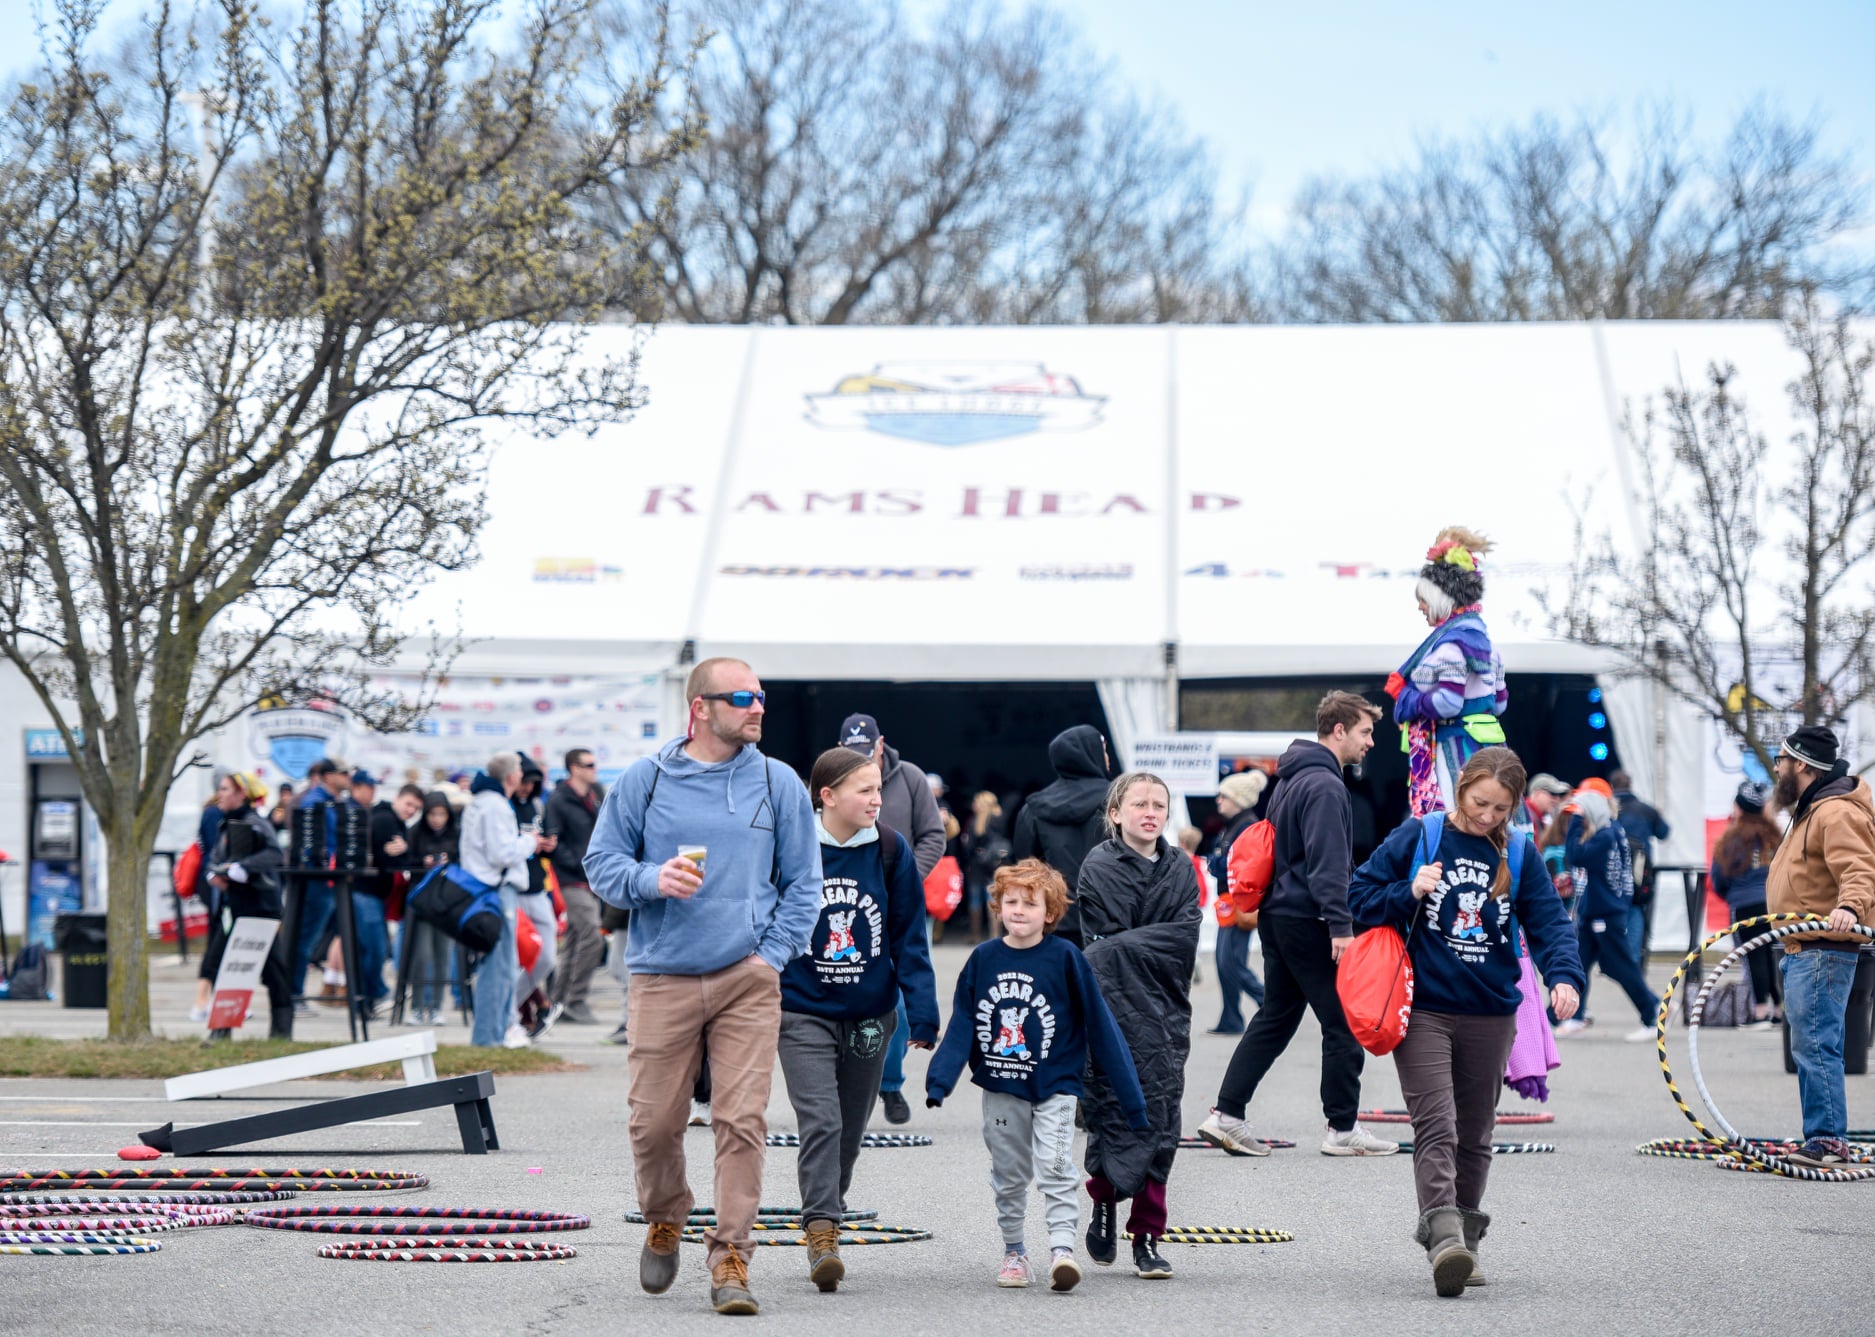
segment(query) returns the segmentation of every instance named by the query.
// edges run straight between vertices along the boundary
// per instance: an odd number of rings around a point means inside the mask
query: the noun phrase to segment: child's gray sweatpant
[[[1074,1248],[1079,1226],[1078,1176],[1073,1157],[1074,1117],[1078,1098],[1069,1094],[1055,1095],[1036,1105],[1010,1095],[987,1091],[983,1092],[983,1132],[991,1162],[991,1183],[996,1199],[998,1218],[1006,1248],[1022,1245],[1031,1180],[1042,1190],[1050,1247]]]

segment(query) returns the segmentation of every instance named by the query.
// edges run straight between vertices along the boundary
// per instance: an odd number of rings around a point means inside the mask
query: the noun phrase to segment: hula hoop
[[[1178,1140],[1177,1147],[1182,1150],[1222,1150],[1204,1139],[1194,1136],[1183,1136]],[[1271,1149],[1293,1149],[1297,1144],[1292,1141],[1278,1138],[1255,1139]]]
[[[503,1263],[565,1260],[577,1257],[577,1250],[569,1245],[529,1240],[471,1235],[423,1239],[409,1238],[340,1241],[321,1245],[317,1251],[317,1257],[357,1261],[456,1263],[480,1262]]]
[[[0,1244],[0,1255],[65,1256],[116,1256],[145,1254],[159,1252],[162,1246],[155,1240],[127,1237],[121,1241],[109,1243],[68,1244]]]
[[[1796,933],[1816,932],[1826,921],[1814,916],[1779,914],[1744,919],[1707,938],[1682,961],[1663,993],[1656,1021],[1656,1049],[1663,1077],[1675,1104],[1705,1141],[1723,1146],[1730,1154],[1719,1162],[1721,1168],[1751,1168],[1792,1178],[1817,1182],[1859,1182],[1875,1179],[1875,1159],[1851,1149],[1852,1168],[1837,1170],[1802,1166],[1741,1136],[1728,1122],[1712,1097],[1698,1063],[1698,1032],[1708,998],[1725,972],[1750,951],[1759,950]],[[1699,1096],[1724,1136],[1708,1128],[1689,1107],[1672,1074],[1666,1047],[1672,1000],[1688,970],[1702,961],[1705,951],[1741,929],[1771,924],[1769,931],[1746,940],[1724,956],[1693,999],[1686,1023],[1689,1062]],[[1875,940],[1875,930],[1858,924],[1851,931]]]
[[[1265,1244],[1293,1242],[1296,1237],[1290,1232],[1276,1229],[1220,1226],[1168,1226],[1158,1238],[1161,1243],[1194,1245]],[[1122,1237],[1129,1240],[1135,1238],[1131,1232],[1122,1232]]]
[[[251,1210],[244,1215],[243,1223],[250,1226],[333,1234],[409,1236],[508,1235],[589,1229],[591,1220],[585,1215],[525,1209],[488,1209],[433,1206],[396,1206],[356,1205],[332,1206],[295,1205]],[[449,1222],[475,1222],[468,1226]]]
[[[930,1136],[914,1134],[887,1134],[867,1133],[861,1138],[861,1148],[904,1148],[933,1146],[934,1142]],[[800,1147],[799,1135],[791,1133],[767,1134],[764,1145],[772,1147]]]
[[[166,1209],[253,1203],[287,1200],[297,1196],[293,1191],[277,1191],[162,1193],[160,1197],[151,1196],[158,1191],[153,1190],[140,1194],[108,1195],[76,1194],[32,1194],[12,1195],[0,1200],[0,1217],[17,1214],[8,1209],[31,1205],[83,1206],[87,1208],[117,1206],[158,1207]]]
[[[1553,1153],[1558,1150],[1555,1144],[1540,1142],[1520,1142],[1516,1143],[1492,1143],[1493,1155],[1530,1154]],[[1411,1153],[1415,1143],[1402,1141],[1399,1145],[1402,1152]]]
[[[1556,1117],[1554,1113],[1545,1111],[1514,1112],[1499,1112],[1496,1116],[1496,1123],[1501,1126],[1528,1126],[1554,1123]],[[1410,1123],[1410,1114],[1404,1109],[1366,1110],[1357,1115],[1358,1120],[1365,1123],[1394,1124]]]
[[[919,1228],[868,1224],[854,1230],[842,1230],[838,1238],[841,1245],[857,1246],[899,1244],[928,1241],[934,1237],[931,1231]],[[799,1247],[807,1244],[803,1227],[797,1225],[757,1222],[753,1228],[758,1234],[753,1243],[758,1246],[777,1247]],[[705,1233],[701,1228],[685,1227],[680,1236],[682,1243],[701,1244],[707,1243]],[[795,1232],[799,1238],[764,1238],[760,1232]]]
[[[756,1222],[774,1224],[791,1222],[799,1225],[802,1221],[802,1208],[791,1207],[757,1207]],[[697,1208],[689,1213],[684,1224],[686,1228],[714,1226],[719,1222],[713,1208]],[[874,1210],[852,1210],[841,1213],[839,1219],[841,1223],[870,1222],[877,1220],[878,1212]],[[631,1211],[623,1215],[627,1224],[651,1224],[641,1212]]]
[[[350,1191],[412,1189],[429,1187],[428,1177],[414,1172],[331,1169],[264,1168],[256,1169],[150,1169],[128,1170],[115,1169],[0,1170],[0,1193],[76,1186],[120,1190],[241,1190]]]
[[[45,1220],[99,1219],[99,1225],[66,1225],[57,1228],[76,1229],[118,1228],[118,1219],[152,1222],[147,1226],[137,1228],[155,1230],[194,1227],[232,1225],[237,1215],[230,1210],[206,1207],[178,1206],[155,1202],[95,1203],[81,1207],[46,1204],[17,1204],[0,1202],[0,1229],[38,1229]],[[6,1223],[15,1221],[23,1223],[15,1228]]]

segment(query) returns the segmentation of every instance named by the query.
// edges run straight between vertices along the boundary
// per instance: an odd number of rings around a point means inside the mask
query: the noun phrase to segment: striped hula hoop
[[[1549,1124],[1555,1121],[1555,1113],[1546,1111],[1522,1112],[1499,1112],[1496,1116],[1496,1123],[1503,1127]],[[1409,1112],[1403,1109],[1365,1110],[1357,1116],[1358,1120],[1365,1123],[1387,1124],[1392,1123],[1403,1124],[1411,1121]]]
[[[1530,1154],[1554,1153],[1558,1150],[1555,1144],[1543,1142],[1517,1142],[1513,1143],[1492,1143],[1493,1155]],[[1402,1152],[1411,1153],[1414,1149],[1414,1142],[1400,1142],[1399,1147]]]
[[[577,1257],[577,1250],[569,1245],[542,1241],[469,1235],[420,1239],[412,1238],[341,1241],[320,1245],[317,1257],[355,1261],[454,1263],[501,1263],[555,1261]]]
[[[1247,1244],[1264,1244],[1294,1242],[1295,1236],[1290,1232],[1276,1229],[1222,1226],[1168,1226],[1158,1238],[1161,1243],[1198,1245]],[[1134,1238],[1133,1232],[1122,1232],[1122,1237],[1129,1240]]]
[[[906,1148],[931,1146],[935,1143],[930,1136],[915,1134],[889,1134],[867,1133],[861,1138],[861,1148]],[[772,1147],[800,1147],[800,1135],[793,1133],[774,1133],[766,1136],[764,1145]]]
[[[839,1243],[844,1246],[857,1246],[899,1244],[928,1241],[934,1237],[931,1231],[919,1228],[887,1225],[866,1224],[840,1233]],[[775,1247],[801,1247],[807,1243],[803,1228],[798,1225],[757,1222],[753,1228],[758,1234],[753,1242],[758,1246]],[[702,1244],[707,1242],[705,1230],[687,1226],[679,1235],[683,1243]],[[795,1238],[769,1238],[759,1232],[791,1232]]]
[[[1802,1166],[1741,1136],[1727,1121],[1710,1094],[1698,1062],[1698,1033],[1707,1001],[1719,980],[1742,957],[1792,935],[1817,931],[1826,922],[1817,916],[1782,914],[1747,918],[1709,937],[1683,959],[1663,993],[1656,1021],[1656,1047],[1663,1078],[1676,1105],[1705,1141],[1724,1146],[1731,1154],[1718,1162],[1721,1168],[1750,1169],[1813,1182],[1859,1182],[1875,1179],[1875,1159],[1852,1150],[1853,1169],[1831,1170]],[[1673,1076],[1665,1046],[1674,995],[1690,968],[1702,961],[1705,951],[1742,929],[1771,924],[1770,931],[1751,938],[1728,953],[1704,981],[1690,1008],[1686,1025],[1689,1063],[1702,1102],[1724,1136],[1708,1128],[1688,1105]],[[1858,924],[1852,931],[1875,940],[1875,930]]]
[[[263,1208],[247,1212],[242,1221],[248,1226],[332,1234],[407,1236],[504,1235],[580,1230],[591,1227],[589,1216],[527,1209],[493,1209],[427,1206],[336,1205],[332,1206],[297,1205]]]
[[[1180,1137],[1176,1146],[1182,1150],[1222,1150],[1203,1138],[1193,1135]],[[1292,1141],[1276,1138],[1261,1138],[1256,1140],[1273,1149],[1292,1149],[1297,1145]]]
[[[169,1210],[278,1201],[294,1198],[296,1194],[290,1191],[274,1191],[174,1193],[152,1190],[139,1194],[105,1195],[83,1194],[32,1194],[10,1195],[0,1201],[0,1217],[18,1214],[9,1210],[30,1206],[43,1206],[99,1208],[118,1207],[158,1208]]]
[[[66,1244],[20,1244],[0,1243],[0,1255],[63,1256],[119,1256],[154,1253],[161,1251],[161,1243],[151,1239],[126,1237],[119,1241],[106,1243]]]
[[[757,1208],[756,1222],[772,1224],[802,1223],[801,1207],[765,1207]],[[684,1223],[685,1227],[710,1227],[719,1223],[713,1208],[696,1208],[689,1213]],[[840,1223],[872,1222],[877,1220],[878,1212],[874,1210],[850,1210],[840,1214]],[[631,1211],[623,1215],[627,1224],[651,1224],[641,1212]]]
[[[121,1170],[115,1168],[78,1170],[0,1170],[0,1193],[74,1187],[142,1191],[176,1189],[188,1191],[242,1190],[347,1191],[414,1189],[429,1187],[428,1177],[413,1172],[330,1169],[157,1169]]]

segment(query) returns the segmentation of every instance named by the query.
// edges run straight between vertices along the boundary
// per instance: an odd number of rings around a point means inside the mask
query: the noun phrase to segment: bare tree
[[[1665,109],[1640,119],[1629,135],[1587,118],[1566,126],[1542,117],[1526,127],[1467,143],[1434,142],[1409,166],[1359,181],[1319,180],[1304,188],[1291,231],[1274,249],[1272,304],[1279,319],[1346,323],[1614,319],[1778,318],[1792,298],[1809,290],[1859,297],[1867,292],[1871,271],[1865,260],[1851,264],[1831,246],[1866,220],[1864,186],[1846,161],[1820,152],[1815,125],[1798,125],[1759,105],[1742,114],[1721,147],[1704,153],[1690,142],[1685,118]]]
[[[1207,156],[1172,118],[1124,99],[1059,15],[1037,8],[1012,18],[974,0],[953,0],[924,35],[909,28],[893,5],[839,0],[695,0],[681,13],[709,37],[687,93],[710,123],[710,142],[686,162],[673,208],[654,231],[670,315],[689,322],[824,324],[1105,321],[1236,317],[1250,308],[1225,217],[1214,205]],[[611,199],[612,216],[634,226],[660,215],[654,182],[623,180]]]
[[[16,88],[0,125],[0,654],[26,678],[63,737],[108,847],[109,1026],[117,1039],[148,1034],[145,876],[170,784],[194,762],[192,743],[265,697],[332,696],[381,726],[399,723],[395,705],[363,694],[364,675],[397,645],[399,606],[430,574],[470,562],[482,517],[480,427],[506,419],[557,431],[619,420],[637,404],[630,359],[584,357],[580,323],[639,300],[645,233],[599,234],[576,206],[623,175],[659,176],[692,142],[694,126],[658,119],[669,70],[661,55],[596,99],[581,57],[598,49],[587,0],[533,0],[517,32],[501,25],[493,0],[309,0],[291,28],[270,27],[251,0],[217,0],[202,42],[181,29],[167,0],[152,5],[127,63],[108,68],[92,57],[102,0],[57,0],[39,74]],[[206,110],[200,151],[183,109],[191,96]]]
[[[1796,425],[1787,455],[1772,448],[1736,387],[1734,367],[1713,365],[1701,386],[1669,385],[1628,430],[1642,468],[1638,500],[1647,546],[1628,558],[1608,533],[1577,524],[1577,561],[1566,600],[1550,607],[1552,634],[1617,652],[1632,666],[1713,715],[1769,768],[1784,720],[1838,725],[1857,701],[1875,699],[1875,414],[1866,393],[1875,345],[1859,338],[1846,316],[1824,316],[1810,301],[1788,322],[1787,337],[1801,370],[1787,387]],[[1794,660],[1801,679],[1793,699],[1779,702],[1766,684],[1766,665]]]

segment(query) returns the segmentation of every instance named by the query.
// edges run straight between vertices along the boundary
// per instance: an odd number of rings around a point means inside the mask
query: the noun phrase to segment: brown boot
[[[675,1280],[679,1265],[678,1255],[681,1236],[681,1226],[669,1223],[651,1223],[641,1252],[640,1269],[641,1286],[649,1294],[661,1294],[668,1290]]]
[[[749,1289],[747,1264],[733,1248],[727,1248],[712,1269],[711,1304],[715,1312],[720,1314],[753,1316],[759,1314],[759,1305]]]
[[[839,1224],[831,1219],[818,1218],[805,1222],[805,1231],[810,1278],[822,1293],[836,1292],[839,1282],[844,1278],[844,1266],[839,1249]]]

